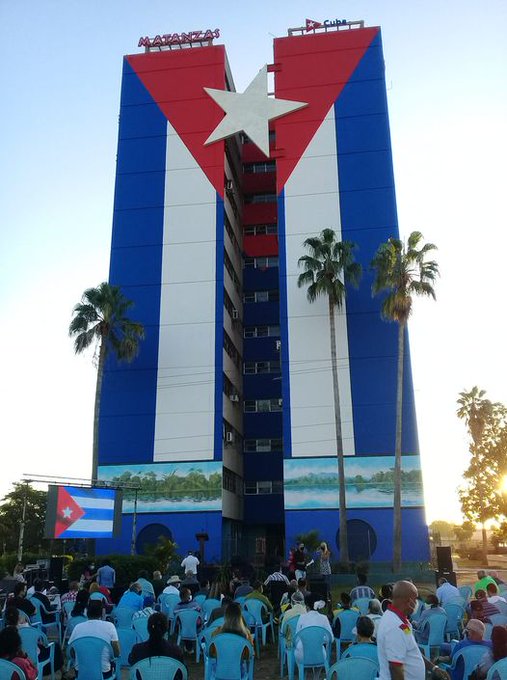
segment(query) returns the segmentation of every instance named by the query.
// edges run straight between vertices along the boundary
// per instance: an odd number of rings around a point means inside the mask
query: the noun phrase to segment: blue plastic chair
[[[446,602],[446,604],[455,604],[459,605],[464,608],[466,607],[467,602],[465,598],[461,596],[454,596],[456,597],[449,598]]]
[[[49,663],[51,678],[54,680],[55,676],[54,660],[55,648],[54,642],[49,643],[46,635],[39,628],[23,627],[18,629],[21,639],[23,651],[27,654],[31,661],[36,666],[39,680],[43,679],[43,670]],[[40,642],[49,649],[49,657],[45,660],[39,663],[39,651],[38,642]]]
[[[64,621],[69,621],[67,620],[71,617],[71,613],[75,605],[75,601],[67,601],[62,604],[62,613]]]
[[[354,600],[352,604],[352,606],[356,607],[359,609],[360,615],[367,615],[368,611],[369,603],[371,601],[370,598],[359,598],[355,600]]]
[[[465,600],[467,602],[469,601],[472,596],[473,592],[473,590],[472,586],[467,585],[463,585],[463,586],[458,587],[460,594]]]
[[[207,598],[206,594],[202,593],[198,594],[197,594],[193,597],[193,601],[201,605],[206,599]]]
[[[210,646],[214,647],[215,653],[215,657],[210,657],[207,666],[207,674],[205,674],[205,680],[240,680],[246,677],[250,680],[253,680],[254,662],[254,652],[253,647],[248,640],[239,635],[227,633],[221,633],[213,638]],[[245,648],[247,651],[248,659],[243,659]]]
[[[174,609],[176,605],[180,602],[180,596],[175,594],[166,594],[162,593],[159,597],[160,607],[160,611],[166,615],[168,619],[170,626],[170,634],[174,633],[174,626],[175,618]]]
[[[115,625],[117,629],[122,628],[132,628],[132,617],[135,612],[133,609],[126,607],[117,607],[114,611],[114,619]]]
[[[220,600],[212,598],[208,598],[200,605],[203,613],[204,621],[207,621],[211,612],[215,609],[221,606]]]
[[[65,643],[69,639],[72,632],[75,626],[80,623],[84,622],[88,620],[86,616],[75,616],[69,618],[64,632],[63,643]]]
[[[186,610],[182,610],[175,613],[175,624],[177,631],[177,644],[180,645],[182,641],[192,642],[195,643],[196,651],[196,663],[200,657],[199,650],[199,642],[200,622],[202,622],[202,613],[196,610],[188,609]]]
[[[507,615],[507,602],[500,601],[496,601],[498,602],[495,602],[495,606],[499,609],[500,613],[500,614]]]
[[[129,667],[128,657],[134,645],[142,641],[134,629],[120,628],[117,630],[120,648],[120,653],[119,662],[121,667]]]
[[[292,650],[293,641],[296,631],[297,624],[300,617],[300,615],[290,617],[287,621],[282,621],[279,631],[279,641],[278,650],[280,661],[280,677],[284,677],[284,670],[287,663],[287,655],[290,649]]]
[[[498,661],[491,666],[486,676],[486,680],[506,680],[507,676],[507,657]]]
[[[7,660],[0,659],[0,680],[11,680],[16,672],[19,680],[27,680],[24,671],[15,664]]]
[[[421,600],[417,599],[416,603],[416,607],[414,611],[411,616],[411,620],[416,623],[418,622],[420,618],[423,611],[425,611],[426,607],[425,603]]]
[[[488,616],[490,623],[491,621],[492,626],[506,626],[507,624],[507,616],[503,614],[496,614]]]
[[[368,643],[354,643],[351,645],[343,652],[342,657],[343,659],[350,658],[365,658],[369,659],[373,661],[378,665],[379,664],[378,657],[378,649],[376,644]]]
[[[378,664],[367,658],[357,658],[349,657],[338,661],[329,669],[329,674],[326,676],[329,680],[333,680],[333,677],[336,673],[336,678],[340,680],[376,680],[378,671]]]
[[[294,664],[298,669],[298,674],[299,680],[304,680],[305,676],[305,669],[310,668],[325,668],[325,676],[327,679],[329,672],[329,662],[330,654],[333,638],[332,634],[326,629],[320,626],[311,626],[302,629],[295,634],[288,659],[289,679],[293,680],[293,674]]]
[[[359,612],[351,610],[345,610],[337,612],[333,619],[333,629],[337,620],[340,620],[340,637],[335,637],[336,653],[336,657],[338,660],[341,656],[341,648],[343,644],[352,643],[355,639],[355,633],[352,632],[357,623],[357,619],[359,618]]]
[[[445,633],[447,622],[447,616],[444,614],[434,614],[426,620],[422,629],[421,632],[428,630],[428,638],[426,643],[418,642],[419,648],[423,650],[426,657],[430,659],[432,658],[431,653],[431,647],[439,647],[445,642]]]
[[[462,664],[463,670],[462,677],[466,680],[481,660],[486,650],[485,646],[481,645],[471,645],[460,649],[453,658],[451,664],[445,664],[443,663],[437,664],[450,674],[457,668],[457,666]]]
[[[164,656],[153,656],[142,660],[133,665],[130,669],[130,680],[173,680],[179,671],[182,675],[183,680],[187,680],[188,674],[186,667],[179,661],[173,658]]]
[[[135,630],[140,638],[143,642],[149,640],[148,625],[148,617],[144,616],[141,616],[133,619],[132,624],[133,629]]]
[[[267,629],[270,628],[273,643],[275,640],[274,625],[272,612],[269,612],[266,606],[262,601],[252,598],[247,598],[243,605],[244,610],[253,616],[255,620],[255,626],[256,640],[261,633],[262,645],[266,645]],[[266,623],[262,620],[267,618]]]
[[[443,607],[447,615],[447,623],[445,632],[449,640],[455,638],[460,639],[463,629],[463,619],[465,614],[465,610],[461,605],[453,603],[447,603]]]
[[[35,597],[33,597],[28,599],[34,606],[37,612],[30,618],[35,624],[40,624],[44,632],[51,628],[56,628],[58,641],[62,644],[62,629],[60,619],[59,612],[47,610],[39,599]],[[50,617],[51,620],[44,622],[42,616],[43,614]]]
[[[79,668],[79,680],[103,680],[102,665],[102,653],[105,648],[108,652],[112,662],[114,658],[114,653],[110,644],[99,637],[87,636],[76,639],[69,646],[69,654],[75,658],[74,665]],[[111,678],[116,678],[116,672],[113,665],[111,667],[113,671]]]

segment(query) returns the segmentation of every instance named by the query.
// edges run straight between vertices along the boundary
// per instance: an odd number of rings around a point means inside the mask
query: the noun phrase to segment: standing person
[[[448,674],[422,655],[413,635],[412,628],[408,617],[415,611],[418,594],[417,589],[414,584],[408,581],[398,581],[393,588],[392,602],[383,615],[378,627],[377,642],[379,661],[379,680],[426,680],[426,669],[432,671],[433,678],[443,678],[448,679]]]
[[[198,558],[194,555],[192,551],[188,551],[187,556],[182,560],[181,565],[185,572],[185,574],[188,572],[192,572],[193,576],[197,574],[197,568],[200,563]]]
[[[32,661],[28,658],[26,653],[22,651],[22,645],[20,636],[16,627],[12,626],[8,626],[0,632],[0,658],[10,661],[20,668],[24,673],[28,680],[36,680],[37,676],[37,670]]]
[[[325,582],[329,585],[329,583],[331,572],[331,565],[330,561],[331,553],[326,542],[322,542],[320,545],[320,554],[319,569],[320,573],[324,578]]]
[[[130,653],[128,659],[129,664],[132,665],[146,658],[157,656],[161,656],[173,658],[183,663],[183,654],[181,648],[165,639],[168,629],[168,620],[164,613],[156,612],[149,617],[147,625],[149,637],[147,641],[135,644]],[[181,672],[180,675],[176,674],[175,679],[181,678]]]
[[[120,656],[120,649],[117,631],[113,623],[101,619],[102,615],[102,603],[97,600],[91,600],[88,605],[87,615],[89,620],[76,625],[73,630],[69,640],[69,645],[75,640],[87,636],[97,637],[111,644],[115,658]],[[107,649],[104,649],[102,653],[102,670],[104,678],[111,677],[112,671],[111,663],[114,659],[111,659]],[[75,669],[78,670],[77,664]]]
[[[23,574],[24,570],[24,565],[20,562],[18,562],[15,566],[13,572],[13,578],[17,581],[23,582],[26,583],[26,581]]]
[[[304,543],[300,543],[297,549],[294,553],[295,575],[296,581],[302,578],[306,578],[307,555],[305,549]]]
[[[99,586],[107,587],[110,591],[115,585],[116,573],[109,560],[104,560],[102,566],[98,569],[96,577],[96,581]]]

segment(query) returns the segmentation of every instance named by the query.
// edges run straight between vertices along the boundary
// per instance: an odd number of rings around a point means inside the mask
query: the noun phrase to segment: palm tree
[[[98,346],[98,358],[94,413],[92,477],[96,478],[98,463],[99,418],[103,372],[106,357],[111,351],[119,361],[131,362],[137,355],[139,350],[139,341],[144,338],[144,329],[142,324],[131,320],[126,316],[127,311],[133,306],[133,302],[124,297],[119,287],[103,282],[98,287],[85,290],[80,303],[74,307],[72,320],[69,327],[69,335],[74,338],[74,351],[78,355],[94,343]]]
[[[387,294],[382,303],[381,312],[383,319],[398,322],[398,351],[396,417],[394,489],[393,510],[393,569],[397,573],[401,567],[401,467],[404,354],[405,329],[412,310],[413,296],[424,296],[436,298],[433,285],[440,271],[435,260],[426,261],[426,255],[437,247],[429,242],[418,249],[423,237],[420,232],[414,231],[410,235],[406,244],[395,237],[380,245],[371,263],[375,273],[372,289],[373,295],[387,290]]]
[[[475,445],[479,445],[489,421],[494,414],[502,405],[498,403],[493,403],[488,399],[484,398],[486,391],[474,386],[469,392],[465,391],[459,393],[459,397],[457,401],[459,407],[456,413],[459,419],[463,419],[468,428],[471,437]]]
[[[344,461],[336,348],[335,307],[341,308],[346,295],[346,284],[358,285],[362,271],[361,265],[355,262],[353,252],[357,245],[348,241],[338,241],[335,232],[328,228],[322,231],[320,235],[305,240],[303,245],[310,253],[299,258],[297,265],[304,268],[304,272],[299,275],[297,282],[298,287],[307,286],[307,299],[311,304],[321,295],[327,296],[329,313],[331,358],[333,386],[339,493],[340,561],[348,566],[349,562],[347,530]]]

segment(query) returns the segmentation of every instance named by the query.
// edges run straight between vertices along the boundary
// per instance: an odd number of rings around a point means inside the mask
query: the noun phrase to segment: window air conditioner
[[[231,191],[233,190],[233,182],[231,179],[227,179],[226,182],[226,190]]]
[[[275,344],[276,346],[276,350],[279,351],[281,350],[281,341],[279,340],[277,340]]]
[[[239,395],[234,393],[233,393],[229,395],[229,398],[231,402],[239,402]]]
[[[234,441],[234,436],[233,432],[227,432],[226,435],[226,442],[229,443],[233,443]]]
[[[238,320],[239,318],[239,313],[237,309],[233,308],[232,311],[232,319],[234,320]]]
[[[283,406],[283,399],[279,398],[281,399],[278,399],[278,406],[281,407]]]

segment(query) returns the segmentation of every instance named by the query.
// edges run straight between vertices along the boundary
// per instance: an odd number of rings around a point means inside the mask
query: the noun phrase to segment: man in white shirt
[[[167,583],[167,587],[163,590],[163,594],[171,594],[180,595],[179,588],[181,581],[178,575],[173,575],[168,579]]]
[[[197,568],[200,563],[198,558],[193,555],[192,551],[188,551],[188,555],[183,560],[180,567],[184,568],[185,573],[190,572],[195,575],[197,574]]]
[[[317,600],[315,596],[310,595],[307,599],[307,612],[301,615],[298,620],[296,627],[296,633],[305,628],[313,626],[317,626],[322,628],[329,632],[331,636],[331,644],[333,639],[333,634],[329,619],[325,615],[320,613],[318,610],[325,607],[325,602]],[[300,640],[297,641],[294,653],[297,661],[301,661],[303,658],[303,646]],[[322,649],[324,658],[326,652],[324,645]]]
[[[450,600],[457,597],[461,596],[459,589],[455,586],[448,582],[446,578],[442,577],[438,579],[438,587],[436,591],[436,595],[438,598],[440,605],[443,606]]]
[[[120,650],[117,631],[113,623],[101,619],[102,615],[102,601],[98,600],[90,600],[87,609],[88,621],[75,625],[69,640],[69,645],[74,641],[80,638],[90,636],[99,638],[111,644],[115,657],[120,657]],[[112,672],[110,655],[107,649],[104,649],[102,653],[102,670],[104,678],[110,677]],[[76,663],[76,671],[78,667]]]
[[[433,664],[430,660],[424,658],[420,651],[413,634],[412,627],[408,618],[415,610],[418,595],[418,591],[414,584],[408,581],[398,581],[393,588],[392,604],[388,606],[379,623],[377,634],[377,643],[379,663],[379,680],[426,680],[426,669],[432,671],[432,677],[449,679],[447,673]]]

